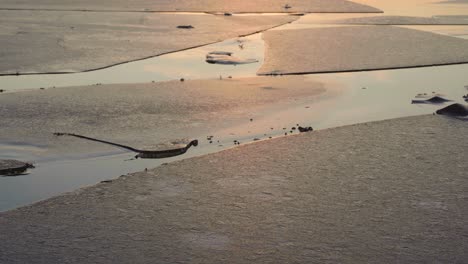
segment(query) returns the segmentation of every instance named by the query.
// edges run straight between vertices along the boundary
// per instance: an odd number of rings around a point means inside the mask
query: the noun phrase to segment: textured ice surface
[[[468,228],[467,177],[468,166],[466,152],[468,147],[466,122],[431,115],[357,125],[309,133],[246,145],[230,150],[173,163],[148,171],[122,177],[110,183],[104,183],[50,199],[36,204],[0,214],[0,232],[3,242],[0,257],[0,263],[79,263],[88,262],[113,263],[169,263],[455,263],[468,259],[468,253],[466,249]]]
[[[415,30],[389,26],[349,26],[347,27],[334,27],[294,30],[276,30],[265,32],[264,37],[266,44],[266,57],[264,63],[257,74],[290,74],[324,72],[351,71],[436,65],[468,62],[468,41],[461,39]]]
[[[398,16],[376,16],[372,17],[364,17],[344,19],[343,20],[323,21],[327,23],[348,24],[357,24],[380,25],[468,25],[468,16],[449,16],[427,17]]]
[[[160,0],[156,1],[140,0],[103,0],[99,1],[89,0],[69,1],[57,0],[0,0],[0,8],[44,9],[67,10],[120,10],[143,11],[178,11],[201,12],[245,12],[249,13],[258,12],[357,12],[381,12],[378,9],[365,5],[343,0],[290,0],[286,1],[278,0],[209,0]]]
[[[241,16],[187,15],[140,13],[86,12],[67,12],[59,11],[55,12],[39,11],[0,11],[0,44],[1,48],[0,73],[6,74],[38,72],[84,71],[144,58],[215,42],[259,31],[292,21],[298,17],[290,16]],[[176,28],[180,25],[191,25],[195,28],[189,30]]]
[[[56,138],[51,135],[55,132],[65,132],[79,134],[141,148],[181,138],[190,138],[211,133],[219,127],[223,128],[235,125],[240,120],[248,120],[259,106],[278,104],[289,101],[294,102],[294,98],[305,98],[323,93],[326,89],[324,84],[316,81],[306,81],[302,76],[277,78],[269,77],[259,77],[240,79],[206,80],[191,80],[156,83],[108,85],[39,90],[28,92],[5,94],[0,95],[0,111],[3,115],[0,119],[0,139],[7,140],[49,143],[53,146],[69,153],[71,148],[76,154],[80,149],[90,153],[94,147],[108,147],[104,145],[87,142],[72,138]]]

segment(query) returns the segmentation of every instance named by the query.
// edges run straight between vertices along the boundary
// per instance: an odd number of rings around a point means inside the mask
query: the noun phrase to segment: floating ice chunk
[[[233,57],[231,52],[215,51],[216,52],[211,52],[206,55],[206,62],[212,64],[234,65],[243,64],[247,64],[259,62],[258,61],[257,59],[245,59],[234,57]]]
[[[214,52],[209,52],[208,55],[223,55],[230,56],[234,53],[231,52],[221,51],[212,51]]]

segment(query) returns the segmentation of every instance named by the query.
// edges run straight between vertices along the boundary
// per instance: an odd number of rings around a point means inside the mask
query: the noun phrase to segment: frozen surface
[[[88,262],[113,263],[153,263],[157,259],[159,263],[397,263],[457,263],[468,258],[466,247],[468,228],[467,177],[468,165],[466,161],[468,123],[433,115],[349,126],[257,143],[218,153],[168,164],[149,171],[124,176],[109,183],[104,183],[50,199],[36,204],[0,214],[0,233],[4,242],[0,250],[0,263],[79,263]]]
[[[55,12],[39,11],[0,11],[0,45],[2,49],[0,53],[0,74],[6,74],[44,72],[71,72],[91,70],[145,58],[207,44],[242,35],[250,34],[293,21],[298,17],[277,15],[265,16],[220,16],[201,14],[164,14],[142,13],[84,12],[71,12],[59,11]],[[192,25],[194,29],[178,29],[178,25]]]
[[[248,120],[255,115],[259,106],[293,102],[297,98],[306,98],[323,93],[327,90],[326,85],[318,81],[308,81],[301,77],[272,78],[268,77],[244,78],[246,79],[191,80],[156,83],[136,84],[105,85],[39,90],[28,92],[1,94],[0,99],[0,111],[2,115],[0,122],[0,139],[5,141],[50,143],[54,148],[70,154],[83,152],[91,153],[93,149],[104,150],[116,150],[104,145],[83,141],[78,139],[52,136],[53,132],[68,132],[120,143],[138,148],[148,148],[155,144],[184,138],[205,137],[220,127],[232,126],[240,120]]]
[[[425,16],[448,15],[464,15],[468,14],[468,5],[466,5],[467,1],[465,0],[446,1],[434,0],[393,0],[389,1],[385,0],[356,0],[355,2],[367,5],[371,5],[384,11],[388,15],[411,16]]]
[[[143,83],[185,79],[209,79],[232,76],[237,78],[242,77],[254,77],[263,62],[264,50],[264,43],[261,37],[261,33],[255,34],[243,37],[230,39],[200,47],[163,55],[152,58],[126,63],[100,70],[68,74],[42,74],[2,76],[0,78],[1,87],[5,93],[44,88],[78,86],[83,86],[101,84]],[[237,55],[236,57],[257,59],[259,63],[225,66],[227,65],[210,64],[205,62],[206,54],[219,50],[227,52]]]
[[[378,9],[365,5],[343,0],[291,0],[287,1],[275,0],[237,0],[233,1],[223,0],[160,0],[156,1],[140,0],[104,0],[98,1],[90,0],[68,1],[58,0],[0,0],[0,8],[9,9],[41,9],[64,10],[83,10],[128,11],[159,11],[178,12],[182,11],[195,12],[245,12],[249,13],[264,12],[364,12],[381,12]]]
[[[362,17],[331,21],[325,21],[326,23],[339,24],[356,24],[379,25],[468,25],[468,16],[447,16],[425,17],[399,16],[376,16],[370,17]]]
[[[468,62],[468,41],[461,39],[410,29],[388,26],[347,26],[345,27],[334,27],[291,30],[276,30],[265,32],[264,37],[266,48],[266,55],[264,64],[257,73],[261,75],[268,74],[296,74],[326,72],[353,71],[439,65]]]

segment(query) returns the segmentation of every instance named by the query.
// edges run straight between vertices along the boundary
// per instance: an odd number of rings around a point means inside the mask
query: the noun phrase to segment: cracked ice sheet
[[[416,30],[387,26],[347,26],[343,27],[334,27],[293,30],[275,30],[263,33],[266,47],[266,53],[265,62],[257,73],[261,75],[270,74],[296,74],[326,72],[357,71],[367,70],[401,68],[461,63],[468,62],[468,41],[461,39]]]
[[[463,122],[437,116],[419,116],[343,127],[244,145],[230,150],[176,162],[147,171],[123,176],[116,180],[82,189],[8,212],[0,213],[0,233],[4,242],[0,262],[7,263],[266,263],[456,263],[468,258],[466,247],[468,230],[467,175],[466,151],[468,144],[466,137],[468,126]]]
[[[235,127],[247,120],[267,109],[271,112],[278,111],[297,105],[296,99],[313,98],[326,92],[330,99],[335,96],[334,85],[306,79],[301,76],[286,76],[277,78],[269,77],[259,77],[231,79],[173,81],[156,83],[102,85],[40,90],[27,92],[4,94],[0,95],[0,111],[3,115],[0,119],[0,142],[40,142],[51,146],[49,151],[70,153],[71,148],[75,154],[81,151],[88,153],[110,149],[105,145],[86,143],[81,140],[57,139],[51,134],[55,132],[71,132],[97,138],[109,140],[141,148],[176,139],[189,138],[200,138],[220,130],[228,130],[239,135],[245,134],[247,129],[237,131]],[[261,132],[261,122],[256,122]],[[269,129],[272,124],[267,124],[264,129]],[[217,133],[218,139],[223,135]]]
[[[166,0],[153,1],[141,0],[107,0],[101,1],[87,0],[73,1],[51,0],[38,0],[34,1],[28,0],[0,0],[0,8],[9,9],[40,9],[63,10],[84,10],[107,11],[153,11],[176,12],[182,11],[191,12],[234,12],[238,13],[281,12],[381,12],[380,10],[366,5],[344,0],[290,0],[286,2],[281,0],[258,0],[254,1],[248,0],[224,1],[216,0],[184,0],[180,1]],[[287,3],[291,8],[284,8]]]
[[[140,13],[73,12],[21,11],[0,11],[0,44],[2,48],[0,52],[0,74],[4,74],[72,71],[70,72],[92,70],[190,48],[260,31],[293,21],[298,18],[293,16],[218,16],[202,14],[162,14]],[[194,29],[177,29],[178,25],[192,25]]]

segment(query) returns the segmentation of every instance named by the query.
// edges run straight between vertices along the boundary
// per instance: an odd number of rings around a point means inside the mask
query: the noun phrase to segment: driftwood
[[[55,136],[71,136],[88,140],[102,143],[107,144],[114,146],[132,151],[138,153],[134,158],[141,158],[154,159],[167,158],[177,156],[186,153],[188,149],[192,146],[198,146],[198,140],[193,140],[188,144],[184,147],[175,149],[156,151],[158,150],[142,150],[138,149],[128,146],[107,141],[101,140],[80,135],[69,133],[54,133]]]

